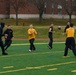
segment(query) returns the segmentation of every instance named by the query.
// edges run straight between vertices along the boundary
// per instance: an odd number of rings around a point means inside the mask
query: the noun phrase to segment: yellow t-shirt
[[[35,34],[37,34],[36,30],[32,28],[28,29],[28,38],[29,40],[33,38],[35,38]]]
[[[71,28],[66,29],[66,33],[67,37],[74,37],[74,32],[75,32],[74,28],[70,27]]]

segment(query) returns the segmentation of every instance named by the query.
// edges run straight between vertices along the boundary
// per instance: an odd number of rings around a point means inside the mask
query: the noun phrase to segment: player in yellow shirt
[[[66,30],[66,35],[67,35],[65,47],[64,56],[67,56],[69,47],[71,47],[74,55],[76,56],[75,43],[74,35],[75,31],[73,27],[73,25],[74,24],[70,23],[70,27],[67,29]]]
[[[38,32],[34,29],[32,24],[31,24],[29,29],[28,30],[28,37],[30,44],[30,48],[29,50],[30,52],[37,49],[35,47],[34,44],[35,36],[37,33]]]

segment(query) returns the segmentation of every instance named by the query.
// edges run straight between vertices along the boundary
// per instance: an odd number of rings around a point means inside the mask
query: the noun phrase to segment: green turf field
[[[29,45],[28,41],[24,40],[20,40],[22,41],[13,41],[13,43],[11,47],[9,48],[7,52],[10,54],[6,56],[2,56],[1,53],[1,49],[0,52],[0,75],[76,75],[76,57],[74,57],[73,52],[72,54],[71,50],[69,50],[68,57],[64,58],[66,57],[63,57],[64,51],[64,46],[65,48],[64,42],[54,42],[53,47],[53,49],[52,50],[48,49],[47,45],[48,43],[48,41],[37,41],[36,40],[35,45],[37,49],[35,52],[31,52],[27,51],[29,50]]]

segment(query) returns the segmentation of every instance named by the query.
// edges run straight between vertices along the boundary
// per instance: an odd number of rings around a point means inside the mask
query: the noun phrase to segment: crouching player
[[[13,37],[13,30],[12,30],[10,25],[8,25],[6,30],[4,32],[5,40],[5,42],[4,47],[6,51],[7,49],[10,45],[11,45]]]

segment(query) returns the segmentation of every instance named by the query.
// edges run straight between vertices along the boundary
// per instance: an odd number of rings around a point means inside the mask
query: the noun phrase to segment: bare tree
[[[65,10],[69,16],[69,22],[72,22],[72,16],[74,12],[74,5],[76,4],[76,0],[56,0],[56,3],[58,3],[62,5],[62,6]]]
[[[42,20],[42,16],[45,10],[45,7],[46,3],[50,1],[51,0],[27,0],[27,2],[32,3],[36,6],[39,12],[39,19],[40,23]]]
[[[10,0],[10,2],[12,6],[15,11],[16,15],[16,25],[18,25],[18,13],[20,8],[24,6],[25,2],[25,0]]]

